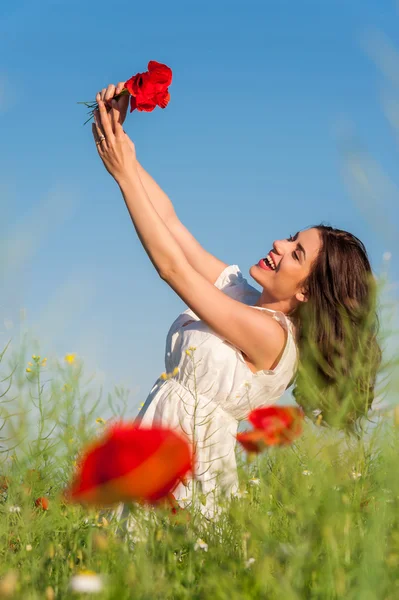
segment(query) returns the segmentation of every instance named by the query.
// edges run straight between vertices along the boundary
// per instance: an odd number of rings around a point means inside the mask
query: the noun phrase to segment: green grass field
[[[292,446],[272,449],[252,460],[241,454],[241,490],[217,522],[209,523],[198,513],[173,517],[164,509],[146,509],[132,505],[135,527],[128,533],[123,521],[117,522],[108,510],[100,513],[62,502],[61,493],[70,479],[77,454],[84,443],[105,427],[99,418],[103,409],[85,390],[83,368],[77,359],[50,366],[41,359],[8,359],[6,348],[2,356],[2,478],[0,484],[1,537],[0,598],[43,599],[88,597],[88,593],[75,591],[80,582],[75,576],[90,570],[89,584],[97,588],[93,596],[106,599],[188,599],[314,599],[393,600],[399,597],[399,429],[395,425],[395,411],[389,411],[359,440],[349,440],[336,432],[307,423],[303,434]],[[107,402],[115,413],[123,412],[122,393]],[[34,501],[45,496],[49,503],[46,511]]]

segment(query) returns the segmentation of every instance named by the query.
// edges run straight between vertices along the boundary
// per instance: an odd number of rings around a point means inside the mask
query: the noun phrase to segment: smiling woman
[[[170,200],[138,162],[134,145],[122,128],[127,108],[127,98],[113,99],[121,89],[122,83],[103,90],[96,96],[100,111],[95,111],[93,133],[99,155],[105,167],[118,183],[134,226],[146,252],[160,276],[189,307],[172,324],[167,337],[165,363],[167,375],[157,380],[137,419],[137,423],[146,426],[158,425],[172,427],[190,437],[195,453],[195,479],[180,484],[174,493],[178,501],[185,504],[188,498],[201,498],[200,508],[208,517],[216,516],[219,492],[234,493],[238,485],[235,457],[235,439],[239,422],[253,409],[274,404],[297,375],[296,398],[310,415],[317,407],[326,421],[352,427],[359,415],[366,414],[371,403],[379,352],[376,335],[374,282],[366,252],[360,241],[349,233],[320,225],[300,232],[283,240],[276,240],[267,255],[251,267],[250,274],[261,288],[261,292],[250,286],[236,265],[229,266],[207,252],[179,221]],[[357,371],[354,348],[367,368]],[[342,379],[347,387],[339,386]]]

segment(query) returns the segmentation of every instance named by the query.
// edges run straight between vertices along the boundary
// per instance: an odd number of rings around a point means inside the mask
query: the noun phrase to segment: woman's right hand
[[[113,125],[113,129],[115,133],[114,123],[119,122],[122,126],[126,118],[130,95],[128,94],[122,96],[117,100],[115,105],[111,107],[111,100],[123,90],[125,82],[119,82],[116,86],[113,84],[109,84],[107,88],[103,88],[96,96],[96,101],[102,100],[104,102],[111,117],[111,121]]]

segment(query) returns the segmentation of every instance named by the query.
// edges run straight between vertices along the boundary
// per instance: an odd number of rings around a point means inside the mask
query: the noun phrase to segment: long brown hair
[[[319,231],[322,244],[311,271],[304,284],[309,301],[300,303],[293,316],[296,325],[299,356],[298,367],[293,394],[296,400],[308,415],[313,417],[319,414],[319,422],[337,426],[353,432],[358,431],[359,417],[366,416],[373,400],[376,377],[381,360],[381,350],[377,339],[378,329],[378,319],[376,311],[376,284],[364,244],[355,236],[345,231],[321,224],[315,227]]]

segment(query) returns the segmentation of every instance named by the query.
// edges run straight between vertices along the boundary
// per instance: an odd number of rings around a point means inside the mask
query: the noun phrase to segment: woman
[[[261,288],[261,293],[248,284],[237,266],[229,266],[204,250],[177,218],[171,202],[137,161],[134,144],[121,128],[126,114],[128,98],[112,99],[124,88],[122,83],[98,92],[93,133],[99,154],[106,168],[118,183],[138,235],[158,274],[190,307],[176,319],[169,332],[166,345],[166,375],[156,382],[138,418],[144,427],[156,423],[180,429],[192,439],[196,453],[196,491],[200,493],[204,512],[211,515],[215,509],[215,494],[221,490],[230,493],[238,489],[234,448],[238,422],[246,417],[250,409],[275,403],[296,376],[295,397],[309,415],[318,410],[324,422],[342,424],[353,428],[360,415],[366,415],[372,401],[379,351],[376,336],[377,325],[374,302],[374,282],[364,246],[356,237],[346,232],[323,226],[312,227],[286,239],[275,241],[265,257],[251,267],[250,274]],[[177,488],[175,496],[182,503],[192,496],[193,482],[184,482]]]

